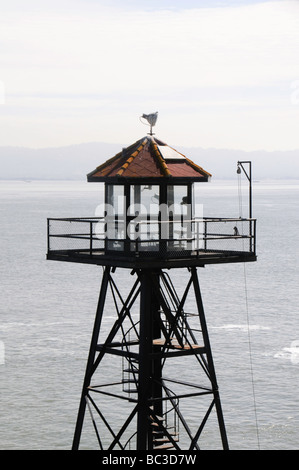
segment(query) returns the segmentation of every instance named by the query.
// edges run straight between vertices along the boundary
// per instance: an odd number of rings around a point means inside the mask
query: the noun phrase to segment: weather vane
[[[155,125],[157,120],[158,114],[158,110],[157,112],[149,114],[143,114],[140,118],[141,122],[144,124],[150,125],[150,135],[153,135],[152,129]],[[147,123],[143,122],[142,119],[144,119],[148,122]]]

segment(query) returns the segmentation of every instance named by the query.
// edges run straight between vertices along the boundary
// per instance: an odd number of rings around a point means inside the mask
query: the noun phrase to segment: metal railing
[[[48,254],[60,252],[78,252],[93,256],[105,253],[126,254],[132,256],[174,256],[197,255],[210,252],[229,253],[248,253],[255,254],[256,248],[256,219],[232,218],[195,218],[191,220],[185,220],[179,217],[164,221],[149,218],[126,220],[120,217],[92,217],[90,218],[48,218],[47,224]]]

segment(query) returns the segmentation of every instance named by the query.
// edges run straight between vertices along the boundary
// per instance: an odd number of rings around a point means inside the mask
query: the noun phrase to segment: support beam
[[[128,442],[133,445],[133,439],[137,450],[154,450],[160,448],[161,442],[174,450],[189,449],[199,450],[199,439],[214,406],[216,411],[223,449],[228,449],[228,444],[206,321],[196,268],[188,269],[188,278],[181,297],[179,297],[169,275],[160,269],[141,269],[134,272],[136,279],[126,296],[122,296],[113,274],[108,266],[104,271],[82,392],[73,444],[73,451],[79,448],[87,400],[93,405],[91,417],[100,449],[105,450],[103,442],[107,442],[107,436],[101,435],[108,431],[113,438],[107,448],[113,450],[116,446],[125,451]],[[98,368],[102,366],[102,359],[112,357],[122,361],[123,377],[97,385],[91,385],[91,379]],[[208,401],[206,412],[198,416],[198,425],[196,431],[179,407],[182,400]],[[110,287],[115,309],[115,320],[106,335],[106,340],[99,345],[98,341],[108,288]],[[126,401],[134,408],[124,406],[125,414],[120,413],[120,422],[110,422],[105,404],[109,399],[116,400],[119,406]],[[182,376],[165,376],[164,366],[176,362],[176,358],[185,361],[186,366]],[[188,324],[190,313],[184,313],[184,307],[193,285],[195,296],[195,310],[191,316],[192,327]],[[183,447],[180,441],[176,423],[180,423],[183,435]],[[192,382],[184,380],[184,372],[189,370]],[[96,423],[97,416],[104,424],[98,427]],[[111,317],[111,302],[107,303]],[[133,307],[138,308],[139,312],[138,317]],[[133,337],[128,336],[128,331],[132,332]],[[204,383],[197,383],[198,378]],[[207,398],[210,394],[212,402]]]
[[[229,449],[223,415],[216,375],[208,332],[200,288],[197,273],[196,268],[192,268],[192,276],[197,305],[200,320],[202,331],[204,341],[207,355],[208,368],[211,380],[212,387],[214,395],[215,403],[219,426],[223,447],[224,451]]]
[[[103,275],[98,304],[92,336],[84,381],[82,391],[80,404],[78,414],[72,449],[77,451],[79,445],[86,407],[86,396],[88,392],[88,388],[90,384],[91,376],[91,371],[94,361],[99,333],[100,330],[103,313],[107,290],[110,273],[110,267],[106,267]]]

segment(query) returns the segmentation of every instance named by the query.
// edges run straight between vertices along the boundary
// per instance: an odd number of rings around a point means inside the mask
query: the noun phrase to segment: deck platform
[[[163,268],[204,266],[210,264],[249,262],[256,261],[255,239],[256,225],[256,219],[226,218],[213,218],[193,219],[182,224],[179,220],[170,222],[172,238],[162,238],[160,222],[153,221],[157,232],[153,234],[152,226],[146,221],[143,230],[138,238],[132,239],[127,235],[120,238],[113,238],[113,232],[104,231],[105,220],[98,218],[71,218],[66,219],[48,219],[48,242],[47,259],[68,262],[132,268]],[[117,224],[121,223],[118,219]]]
[[[254,253],[227,253],[215,252],[211,253],[205,252],[199,252],[195,254],[190,253],[190,255],[178,258],[154,258],[120,257],[116,258],[102,251],[95,251],[94,253],[75,251],[62,251],[52,251],[47,254],[47,260],[51,260],[95,265],[128,268],[169,268],[190,267],[194,266],[203,267],[210,264],[236,263],[245,262],[251,262],[256,261],[257,257]]]

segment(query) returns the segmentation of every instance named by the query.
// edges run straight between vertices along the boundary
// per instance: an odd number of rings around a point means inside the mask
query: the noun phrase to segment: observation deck
[[[256,261],[256,219],[242,218],[195,218],[188,220],[183,220],[179,217],[169,221],[152,220],[147,217],[132,220],[129,224],[122,218],[92,217],[90,218],[49,218],[47,222],[47,238],[48,242],[47,259],[60,261],[134,268],[162,268],[202,266],[209,264],[245,262]]]

